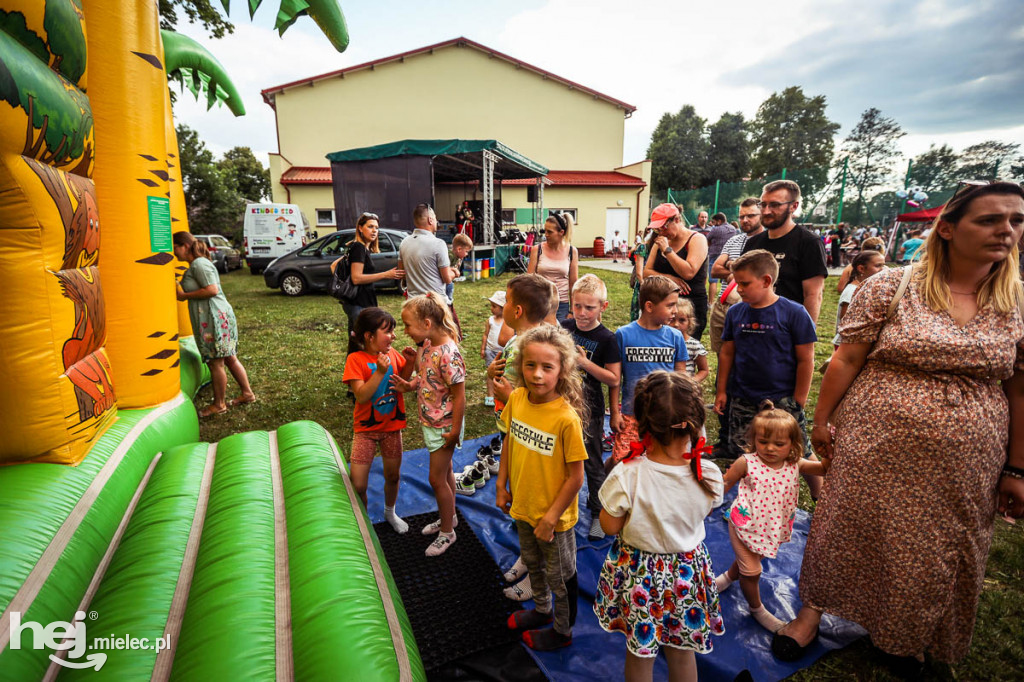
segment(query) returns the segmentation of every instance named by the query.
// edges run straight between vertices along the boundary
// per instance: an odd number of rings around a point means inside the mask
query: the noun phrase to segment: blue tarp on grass
[[[823,619],[818,644],[797,664],[780,663],[770,652],[771,635],[752,619],[737,582],[720,598],[727,633],[714,639],[714,652],[696,657],[701,680],[732,680],[746,669],[755,681],[780,680],[808,666],[831,649],[844,647],[865,633],[856,625],[828,615]],[[595,587],[611,538],[592,543],[586,538],[592,516],[586,507],[587,489],[585,484],[580,498],[580,521],[576,528],[578,552],[577,567],[580,596],[572,646],[556,652],[530,652],[543,672],[552,680],[572,682],[592,682],[596,680],[621,679],[625,656],[625,637],[601,629],[592,610]],[[761,584],[761,598],[771,612],[784,621],[794,617],[800,606],[797,583],[811,516],[798,510],[791,541],[782,546],[776,559],[765,560]],[[457,495],[457,506],[502,570],[508,569],[519,555],[517,535],[512,520],[495,506],[495,484],[493,478],[472,496]],[[397,511],[402,517],[436,510],[436,503],[427,479],[429,455],[424,448],[405,452]],[[706,541],[717,574],[728,568],[734,558],[723,513],[736,493],[732,491],[723,507],[713,511],[705,521]],[[383,520],[383,479],[380,458],[376,459],[371,469],[368,492],[370,518],[375,523]],[[467,441],[463,448],[455,451],[454,462],[456,473],[473,461],[480,445],[489,444],[492,435]],[[660,655],[655,667],[655,679],[667,679],[667,665]],[[410,528],[410,532],[420,532],[420,528]]]

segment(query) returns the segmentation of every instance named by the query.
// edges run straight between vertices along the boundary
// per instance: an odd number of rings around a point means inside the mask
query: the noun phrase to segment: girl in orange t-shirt
[[[351,480],[364,505],[367,504],[367,487],[370,467],[379,445],[381,452],[385,482],[385,518],[397,533],[405,533],[409,526],[395,512],[400,479],[400,470],[403,450],[401,431],[407,426],[403,393],[395,389],[391,379],[396,375],[407,380],[413,369],[413,359],[397,352],[391,345],[395,339],[396,320],[386,311],[378,307],[368,307],[359,313],[354,326],[354,342],[359,349],[348,354],[343,379],[355,397],[353,421],[353,436],[349,463]]]

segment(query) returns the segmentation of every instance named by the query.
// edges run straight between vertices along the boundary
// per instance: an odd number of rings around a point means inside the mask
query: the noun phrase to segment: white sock
[[[715,578],[715,582],[717,590],[720,593],[728,589],[734,581],[729,577],[728,572],[724,572]]]
[[[409,528],[408,524],[396,514],[395,507],[391,507],[385,506],[385,519],[397,533],[402,534],[406,533]]]
[[[786,624],[777,618],[765,608],[763,604],[757,609],[751,609],[751,614],[759,624],[774,634]]]

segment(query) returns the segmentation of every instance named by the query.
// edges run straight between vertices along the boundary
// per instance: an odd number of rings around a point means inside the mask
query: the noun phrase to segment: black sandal
[[[771,648],[775,657],[784,662],[794,662],[800,660],[817,641],[818,637],[818,632],[816,631],[813,638],[804,646],[799,645],[796,640],[786,635],[782,635],[777,632],[772,636]]]

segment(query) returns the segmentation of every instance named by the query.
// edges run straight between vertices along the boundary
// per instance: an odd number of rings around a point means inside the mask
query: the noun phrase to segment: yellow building
[[[266,89],[261,94],[275,112],[279,152],[269,156],[274,202],[298,204],[319,233],[348,226],[335,223],[330,167],[325,154],[409,139],[495,139],[549,169],[544,188],[544,209],[571,210],[578,221],[574,243],[586,254],[598,235],[608,239],[616,228],[628,240],[648,219],[650,160],[623,166],[624,123],[636,107],[462,37],[408,52]],[[500,187],[504,223],[532,224],[533,208],[527,197],[527,181],[507,180]],[[434,195],[439,220],[454,220],[456,203],[482,198],[478,187],[437,187]],[[408,224],[386,226],[411,229],[411,215]]]

